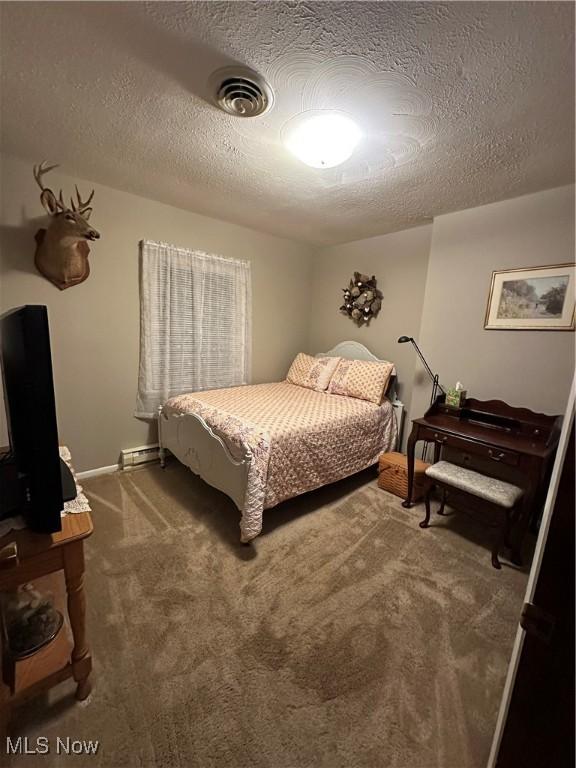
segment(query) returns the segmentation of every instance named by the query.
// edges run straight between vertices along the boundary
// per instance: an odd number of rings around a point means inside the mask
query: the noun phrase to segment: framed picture
[[[485,322],[485,329],[527,330],[574,330],[575,290],[575,264],[564,264],[562,265],[536,267],[493,272]]]

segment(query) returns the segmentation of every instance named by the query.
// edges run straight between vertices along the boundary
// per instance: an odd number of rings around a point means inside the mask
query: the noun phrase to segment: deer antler
[[[77,199],[78,201],[78,212],[83,213],[89,206],[91,202],[94,195],[94,190],[92,190],[87,200],[83,202],[79,193],[77,185],[75,185]]]
[[[75,203],[73,198],[70,198],[70,208],[66,207],[61,189],[57,198],[51,189],[45,187],[42,180],[44,175],[58,166],[57,164],[47,165],[47,160],[43,162],[33,167],[33,171],[34,177],[42,192],[49,192],[54,201],[55,205],[63,212],[68,210],[84,214],[89,207],[94,195],[93,189],[86,201],[83,201],[79,192],[77,185],[75,186],[77,203]]]
[[[47,161],[42,161],[42,163],[33,166],[33,171],[34,177],[43,192],[45,188],[42,182],[42,176],[59,166],[57,164],[46,166]]]
[[[58,167],[58,164],[46,165],[47,161],[42,161],[41,163],[33,166],[33,175],[42,192],[48,191],[51,192],[57,205],[62,211],[66,210],[66,206],[63,201],[62,191],[60,191],[58,200],[50,189],[45,187],[42,181],[42,177],[47,173],[57,167]]]

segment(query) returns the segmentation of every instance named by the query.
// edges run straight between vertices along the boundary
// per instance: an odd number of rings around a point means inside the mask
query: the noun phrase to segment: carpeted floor
[[[17,711],[15,735],[99,740],[98,754],[85,758],[56,756],[12,758],[13,765],[170,766],[177,768],[468,768],[485,766],[527,577],[504,560],[501,573],[490,567],[490,532],[464,515],[433,518],[434,528],[419,530],[422,507],[404,511],[398,499],[378,489],[372,470],[265,512],[264,533],[248,548],[238,544],[238,513],[230,501],[173,460],[163,472],[158,466],[85,480],[84,486],[93,508],[95,534],[87,543],[87,587],[89,632],[94,658],[94,690],[88,702],[75,704],[69,682]]]

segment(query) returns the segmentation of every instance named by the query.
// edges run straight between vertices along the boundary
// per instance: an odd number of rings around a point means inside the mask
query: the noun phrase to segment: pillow
[[[303,353],[299,353],[294,360],[287,375],[287,381],[296,385],[322,392],[326,390],[341,358],[337,357],[330,357],[316,358]]]
[[[394,369],[394,364],[389,362],[376,362],[341,359],[330,382],[328,389],[329,393],[362,399],[380,405],[386,392],[389,381]]]

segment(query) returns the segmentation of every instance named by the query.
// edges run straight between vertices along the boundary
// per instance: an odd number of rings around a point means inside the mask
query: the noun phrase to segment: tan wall
[[[310,352],[325,351],[341,341],[349,339],[361,342],[379,357],[396,363],[398,374],[398,395],[410,411],[415,364],[415,354],[411,344],[397,345],[397,338],[402,335],[418,337],[426,279],[432,224],[408,230],[322,249],[314,258],[311,288],[311,309],[309,347]],[[342,300],[342,288],[347,286],[354,271],[376,276],[378,285],[384,295],[381,313],[367,326],[359,327],[339,311]]]
[[[61,292],[38,274],[33,266],[34,232],[43,223],[38,189],[32,177],[32,163],[4,157],[1,166],[2,212],[0,230],[1,266],[0,301],[1,310],[26,303],[45,303],[49,310],[60,439],[70,447],[78,471],[116,463],[120,449],[148,443],[155,439],[154,429],[133,417],[137,384],[139,337],[138,244],[141,239],[153,239],[252,261],[253,285],[253,382],[282,379],[294,355],[306,345],[308,329],[308,277],[311,249],[306,246],[196,214],[54,172],[50,174],[50,184],[69,193],[77,181],[82,192],[95,188],[93,223],[103,237],[91,246],[91,275],[85,283]],[[5,442],[5,431],[0,424],[0,443]]]
[[[574,186],[568,186],[435,218],[420,336],[421,347],[432,368],[440,374],[442,382],[449,385],[461,380],[466,386],[470,395],[482,399],[498,398],[515,405],[553,414],[563,414],[574,370],[574,333],[553,331],[505,331],[484,329],[484,317],[493,270],[574,262]],[[423,413],[430,395],[429,383],[415,388],[412,412]]]
[[[574,187],[566,187],[440,217],[431,225],[315,251],[308,247],[95,184],[93,224],[102,232],[102,240],[92,245],[92,274],[85,284],[60,292],[37,273],[33,267],[34,233],[44,222],[29,162],[3,157],[1,169],[2,214],[0,228],[0,309],[27,303],[45,303],[49,307],[61,442],[71,446],[78,471],[115,463],[120,449],[155,441],[154,428],[133,417],[137,380],[139,326],[138,241],[147,238],[251,260],[253,267],[253,382],[281,379],[297,350],[324,351],[346,338],[361,341],[378,356],[395,361],[399,375],[399,395],[414,418],[425,411],[431,388],[411,346],[395,343],[400,334],[413,335],[445,385],[461,379],[475,397],[500,399],[551,413],[563,412],[574,367],[574,333],[485,331],[483,321],[492,270],[572,261],[574,257]],[[343,289],[354,270],[376,275],[384,295],[382,311],[370,327],[358,328],[338,311]],[[71,191],[76,180],[54,172],[51,184]],[[0,404],[0,443],[4,443],[3,408]],[[81,181],[81,189],[86,192],[93,185]]]

